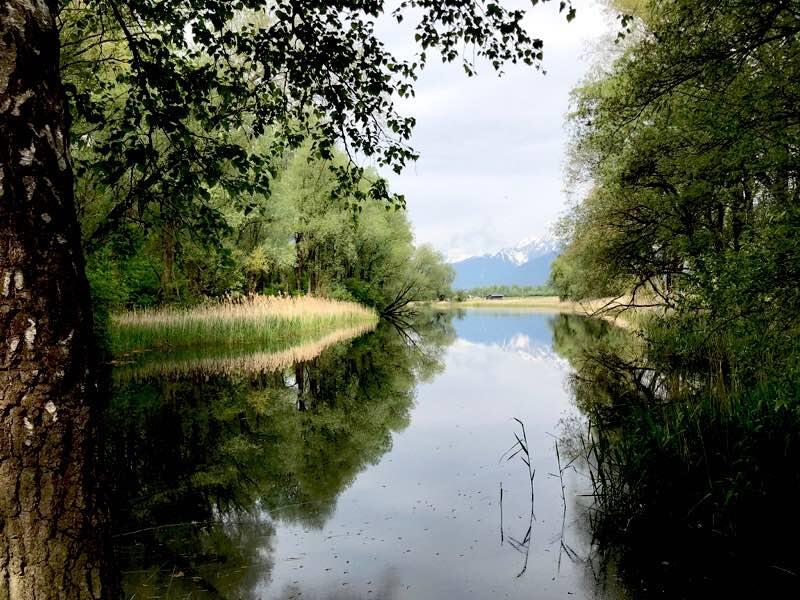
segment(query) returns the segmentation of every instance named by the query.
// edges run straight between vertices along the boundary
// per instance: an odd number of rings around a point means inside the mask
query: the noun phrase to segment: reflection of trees
[[[332,348],[286,372],[239,376],[208,375],[200,380],[185,378],[120,384],[108,413],[110,460],[117,480],[113,493],[119,534],[145,529],[140,534],[118,536],[124,570],[158,572],[163,586],[175,592],[183,585],[198,585],[228,597],[247,597],[269,570],[269,560],[260,549],[267,547],[272,528],[265,514],[321,527],[334,508],[338,496],[364,467],[377,461],[391,446],[391,434],[406,427],[417,383],[442,369],[441,354],[455,336],[448,316],[435,313],[416,320],[413,343],[389,326],[381,326],[372,334]],[[130,589],[140,579],[138,575],[125,578]]]
[[[549,322],[552,332],[553,348],[559,355],[568,360],[576,371],[580,372],[581,368],[589,361],[595,360],[599,354],[614,354],[631,358],[640,352],[638,341],[635,335],[605,320],[580,315],[566,314],[561,314],[553,317]]]
[[[238,513],[225,521],[175,524],[156,530],[127,535],[117,540],[117,553],[122,566],[124,587],[127,598],[147,598],[157,595],[167,598],[195,598],[202,589],[202,598],[248,598],[272,567],[269,544],[272,533],[272,525],[255,512]]]
[[[651,384],[652,370],[645,366],[642,359],[643,342],[634,334],[604,320],[577,315],[562,314],[551,319],[550,324],[553,334],[553,348],[559,355],[568,360],[574,372],[571,378],[571,385],[577,406],[587,414],[612,406],[620,399],[619,395],[622,390],[634,392]]]
[[[795,547],[800,525],[793,517],[800,480],[796,467],[800,451],[797,414],[775,404],[769,380],[754,389],[736,389],[723,384],[725,378],[680,362],[676,364],[663,348],[646,345],[627,333],[573,317],[559,317],[552,321],[556,351],[568,358],[575,371],[571,381],[576,402],[586,418],[564,434],[574,454],[582,456],[582,469],[590,478],[594,500],[587,529],[600,552],[590,560],[615,563],[624,582],[636,594],[654,590],[666,597],[738,596],[744,587],[756,583],[777,597],[796,593],[798,555]]]

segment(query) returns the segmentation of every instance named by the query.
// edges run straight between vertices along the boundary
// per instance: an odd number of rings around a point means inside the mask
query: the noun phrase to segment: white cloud
[[[421,159],[400,176],[388,174],[393,189],[406,195],[410,215],[419,243],[430,243],[452,258],[493,251],[532,235],[543,235],[566,206],[562,168],[568,139],[563,122],[569,107],[569,93],[587,72],[591,63],[586,50],[613,27],[595,0],[577,3],[578,17],[569,25],[557,10],[557,2],[537,6],[528,16],[529,31],[544,39],[546,75],[522,66],[510,66],[504,78],[498,78],[486,64],[475,78],[466,78],[459,64],[442,65],[432,60],[416,85],[416,98],[402,102],[400,111],[415,116],[418,122],[412,144],[421,154]],[[414,51],[411,30],[381,23],[379,30],[393,52],[409,57]]]

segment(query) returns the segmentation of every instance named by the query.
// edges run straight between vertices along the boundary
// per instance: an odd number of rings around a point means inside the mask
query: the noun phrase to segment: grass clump
[[[193,308],[167,308],[136,310],[112,316],[110,331],[111,351],[117,359],[127,354],[149,350],[172,351],[209,349],[218,350],[238,348],[253,348],[276,350],[318,339],[342,328],[352,328],[377,323],[378,317],[374,311],[354,303],[311,297],[258,297],[241,302],[228,301],[203,305]]]

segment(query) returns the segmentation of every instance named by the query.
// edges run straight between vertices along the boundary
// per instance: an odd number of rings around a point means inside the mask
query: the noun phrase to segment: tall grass
[[[284,370],[297,363],[314,359],[331,346],[357,337],[375,329],[375,323],[371,322],[356,326],[340,328],[320,338],[282,349],[267,351],[234,352],[224,349],[220,352],[209,350],[201,351],[157,352],[144,354],[138,360],[120,364],[113,371],[115,380],[124,382],[131,381],[144,381],[152,378],[165,379],[172,379],[190,376],[222,375],[253,375]]]
[[[249,348],[274,350],[282,349],[323,337],[341,328],[349,328],[376,324],[378,319],[375,312],[358,304],[312,297],[289,298],[257,297],[240,303],[230,302],[211,303],[192,308],[168,308],[137,310],[115,315],[111,317],[110,337],[112,353],[118,358],[128,353],[147,350],[184,350]]]

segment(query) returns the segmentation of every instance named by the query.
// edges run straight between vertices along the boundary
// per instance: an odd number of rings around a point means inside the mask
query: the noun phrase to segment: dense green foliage
[[[402,296],[412,300],[436,299],[449,293],[454,274],[441,255],[427,246],[415,248],[410,225],[404,211],[393,209],[376,202],[365,202],[354,211],[355,196],[338,194],[335,176],[326,162],[313,159],[306,147],[286,155],[268,194],[253,194],[245,207],[220,189],[215,189],[208,200],[221,221],[214,239],[202,239],[192,227],[185,224],[164,225],[155,212],[145,212],[138,223],[130,222],[106,243],[97,247],[89,254],[88,269],[96,296],[113,306],[149,306],[166,301],[193,303],[203,298],[261,293],[312,294],[362,302],[382,310]],[[346,162],[336,154],[340,165]]]
[[[500,294],[509,297],[551,296],[555,294],[555,290],[548,285],[538,286],[508,285],[491,285],[472,289],[459,292],[463,296],[475,296],[484,297],[491,294]]]
[[[59,14],[62,72],[72,114],[72,150],[77,179],[76,196],[92,284],[99,308],[193,301],[202,297],[254,291],[311,292],[351,298],[382,308],[448,292],[447,274],[432,251],[414,251],[404,215],[384,212],[385,207],[404,207],[404,197],[390,192],[383,177],[359,165],[368,159],[380,169],[398,172],[417,155],[407,144],[416,120],[395,111],[395,100],[414,96],[413,83],[432,55],[446,62],[461,61],[468,76],[474,74],[479,60],[498,72],[510,61],[538,67],[544,45],[522,26],[528,9],[510,9],[493,2],[406,0],[390,8],[380,0],[327,2],[243,0],[236,2],[173,0],[65,0]],[[399,24],[409,20],[419,49],[409,61],[395,58],[376,35],[376,21],[385,11]],[[570,2],[558,3],[570,21],[575,13]],[[423,278],[409,277],[409,268],[416,266]]]
[[[795,242],[800,211],[799,160],[800,125],[795,116],[800,111],[798,41],[800,18],[788,2],[767,3],[741,0],[725,0],[710,12],[702,2],[639,3],[642,17],[609,68],[576,91],[576,107],[572,117],[575,134],[572,163],[577,180],[591,182],[591,191],[576,207],[563,225],[570,245],[554,269],[554,282],[561,294],[571,297],[601,296],[611,292],[630,292],[695,316],[699,310],[706,314],[710,329],[742,330],[749,334],[754,319],[760,322],[752,333],[768,332],[785,341],[797,324],[800,306],[797,285],[800,256]]]
[[[800,15],[793,1],[724,0],[713,4],[679,0],[668,2],[625,2],[634,15],[631,32],[614,52],[614,61],[575,92],[573,170],[576,181],[590,189],[561,225],[569,246],[554,264],[552,281],[562,296],[572,298],[631,294],[634,304],[663,307],[642,329],[644,342],[634,354],[629,348],[592,345],[573,361],[577,369],[575,388],[579,403],[590,416],[593,429],[586,446],[597,489],[597,526],[606,539],[621,535],[641,541],[663,535],[665,549],[673,536],[690,534],[735,541],[736,550],[775,544],[768,560],[797,567],[796,553],[781,554],[800,527],[785,516],[792,511],[785,500],[800,491],[795,465],[800,455],[800,368],[797,341],[800,330],[800,120]]]

